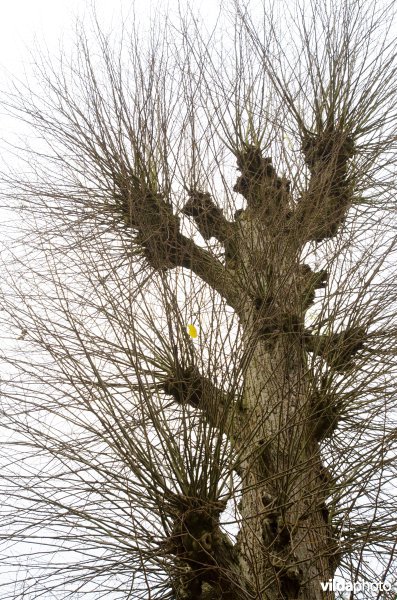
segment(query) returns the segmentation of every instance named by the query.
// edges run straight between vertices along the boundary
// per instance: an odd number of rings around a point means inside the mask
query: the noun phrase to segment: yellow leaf
[[[193,324],[189,324],[188,323],[187,328],[189,334],[192,338],[196,338],[198,334],[197,335],[197,330],[195,326]]]

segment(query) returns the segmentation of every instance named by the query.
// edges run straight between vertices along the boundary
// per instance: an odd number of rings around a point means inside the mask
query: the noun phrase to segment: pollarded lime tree
[[[2,489],[3,560],[9,573],[18,566],[11,588],[6,581],[2,598],[74,597],[128,598],[316,600],[336,598],[330,582],[337,572],[349,586],[367,583],[365,598],[392,586],[395,542],[395,405],[392,381],[395,373],[394,196],[397,82],[396,44],[391,33],[392,11],[379,3],[323,1],[288,7],[281,2],[260,12],[238,5],[223,14],[211,32],[191,12],[175,25],[166,20],[141,37],[125,32],[118,46],[97,27],[95,41],[81,30],[75,54],[57,61],[43,58],[35,67],[41,86],[21,84],[3,99],[10,112],[36,131],[35,142],[25,148],[25,162],[7,175],[9,206],[20,207],[23,246],[16,243],[3,254],[8,276],[3,286],[2,308],[11,332],[22,332],[3,357],[9,366],[2,382],[2,425],[10,435],[4,449]]]

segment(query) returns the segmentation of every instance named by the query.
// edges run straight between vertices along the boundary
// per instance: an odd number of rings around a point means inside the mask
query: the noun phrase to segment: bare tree
[[[3,175],[8,203],[23,219],[23,236],[3,251],[2,314],[15,341],[4,352],[1,384],[3,447],[1,524],[3,566],[14,576],[0,584],[1,598],[127,598],[316,600],[348,597],[330,586],[336,573],[365,589],[353,597],[394,597],[395,557],[396,403],[394,398],[396,307],[394,212],[397,110],[396,43],[392,34],[393,8],[371,2],[325,0],[288,7],[280,2],[258,14],[239,3],[210,31],[190,12],[175,25],[166,19],[144,36],[124,31],[119,43],[95,26],[95,37],[80,30],[75,53],[58,59],[41,58],[35,65],[40,86],[20,83],[2,99],[5,107],[36,134],[35,140],[13,150],[25,161]]]

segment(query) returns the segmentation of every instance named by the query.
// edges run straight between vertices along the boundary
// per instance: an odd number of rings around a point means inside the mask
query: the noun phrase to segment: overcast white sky
[[[6,77],[5,70],[15,74],[21,70],[21,63],[29,63],[29,51],[33,47],[35,38],[39,42],[43,42],[56,53],[61,38],[64,43],[73,39],[73,31],[76,17],[81,18],[88,17],[90,13],[90,6],[94,3],[101,22],[106,27],[119,25],[121,16],[127,17],[132,14],[133,6],[137,16],[141,19],[149,15],[157,5],[165,12],[176,11],[178,7],[178,0],[157,1],[145,0],[97,0],[93,2],[89,0],[0,0],[0,64],[3,73],[2,78]],[[216,10],[217,0],[195,0],[194,5],[195,9],[202,9],[203,14],[208,15]],[[182,0],[181,5],[186,3]]]
[[[74,25],[76,17],[82,18],[90,12],[91,0],[0,0],[1,13],[0,26],[0,42],[1,54],[0,63],[2,67],[12,73],[18,72],[21,68],[21,63],[29,62],[29,51],[34,45],[34,41],[43,42],[51,49],[57,50],[60,38],[64,41],[72,39]],[[113,14],[128,13],[128,9],[132,6],[134,0],[98,0],[95,4],[100,15],[110,24]],[[135,4],[141,15],[143,10],[147,11],[148,2],[136,0]],[[3,76],[6,76],[3,70]]]

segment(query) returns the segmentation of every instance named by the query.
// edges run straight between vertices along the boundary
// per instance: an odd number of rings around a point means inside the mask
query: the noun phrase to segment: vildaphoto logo
[[[331,591],[352,592],[370,591],[372,592],[389,591],[391,590],[391,584],[386,581],[357,581],[353,582],[340,579],[330,579],[324,582],[320,582],[320,585],[323,591]]]

